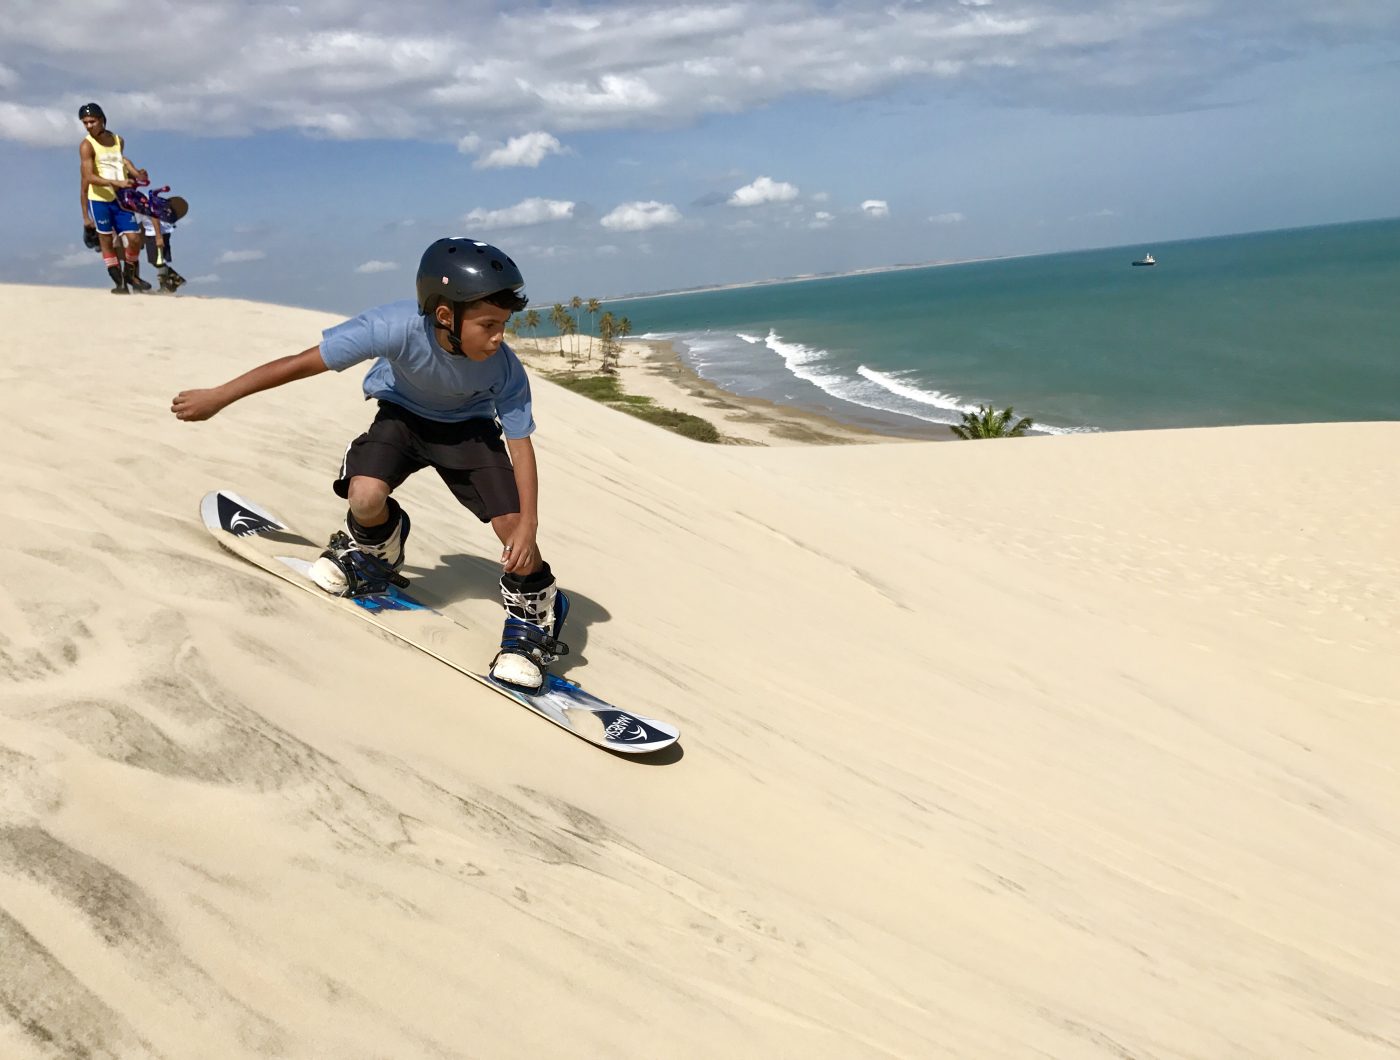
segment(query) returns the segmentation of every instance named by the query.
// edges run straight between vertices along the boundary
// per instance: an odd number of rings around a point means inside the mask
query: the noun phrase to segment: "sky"
[[[1391,0],[978,0],[900,1],[746,0],[701,6],[600,0],[573,3],[319,0],[297,3],[149,0],[138,7],[101,0],[0,0],[0,168],[9,178],[16,245],[0,267],[0,281],[108,287],[98,256],[81,246],[77,107],[96,100],[136,164],[191,202],[172,244],[188,292],[351,312],[411,294],[418,257],[440,235],[469,236],[498,244],[521,265],[533,304],[894,265],[1123,245],[1400,215],[1400,2]]]

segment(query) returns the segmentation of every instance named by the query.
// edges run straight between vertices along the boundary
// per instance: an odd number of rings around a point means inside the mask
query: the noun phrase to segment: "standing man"
[[[80,108],[78,114],[87,134],[80,146],[83,226],[96,228],[104,263],[114,283],[112,294],[128,294],[130,289],[145,291],[151,288],[139,275],[139,257],[141,245],[141,230],[133,215],[117,203],[116,190],[134,186],[135,178],[146,179],[146,171],[138,169],[125,158],[123,139],[107,129],[105,115],[98,103],[87,103]],[[124,267],[119,261],[115,238],[117,232],[123,235]]]

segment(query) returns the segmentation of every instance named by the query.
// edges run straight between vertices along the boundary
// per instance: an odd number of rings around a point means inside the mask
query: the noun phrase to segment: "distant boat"
[[[1155,259],[1151,253],[1146,253],[1143,258],[1132,262],[1132,266],[1152,266],[1156,265]]]

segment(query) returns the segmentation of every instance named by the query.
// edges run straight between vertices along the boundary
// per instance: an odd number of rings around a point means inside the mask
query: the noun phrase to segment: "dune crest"
[[[288,1056],[1375,1057],[1400,1051],[1400,781],[1400,424],[1336,424],[1073,436],[979,443],[746,448],[696,444],[537,382],[543,549],[575,599],[567,673],[602,694],[680,725],[684,753],[657,765],[608,756],[219,549],[198,521],[198,499],[213,487],[245,492],[318,534],[342,513],[329,488],[344,446],[369,420],[356,373],[319,377],[245,400],[203,425],[175,422],[169,397],[316,342],[329,314],[216,299],[111,298],[103,291],[1,286],[0,448],[8,546],[0,593],[0,1052],[7,1057]],[[422,598],[481,631],[484,661],[500,629],[493,542],[432,477],[416,476],[399,494],[415,518],[407,570]]]

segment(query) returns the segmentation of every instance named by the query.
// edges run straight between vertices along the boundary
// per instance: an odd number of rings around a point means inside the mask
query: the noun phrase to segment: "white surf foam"
[[[913,373],[885,373],[860,365],[857,371],[862,377],[895,395],[906,400],[940,409],[958,413],[976,413],[979,406],[940,391],[921,388],[905,381],[900,376],[909,376]],[[1092,428],[1066,428],[1035,422],[1033,430],[1053,434],[1062,434],[1091,432]]]
[[[913,373],[883,373],[861,364],[857,369],[859,375],[893,394],[912,402],[954,412],[971,412],[976,410],[976,406],[962,401],[955,396],[936,390],[926,390],[902,381],[899,374],[909,375]]]
[[[787,373],[814,386],[831,397],[878,412],[902,415],[936,424],[957,424],[963,412],[976,412],[979,405],[959,396],[917,383],[912,372],[883,372],[859,364],[855,377],[833,364],[831,351],[782,338],[773,328],[765,337],[739,332],[649,332],[645,338],[681,340],[685,346],[687,360],[696,372],[724,386],[727,375],[741,369],[736,340],[750,346],[761,344],[780,358]],[[1093,428],[1063,428],[1036,422],[1035,431],[1058,434],[1073,433]],[[715,369],[715,376],[710,375],[706,369]]]

